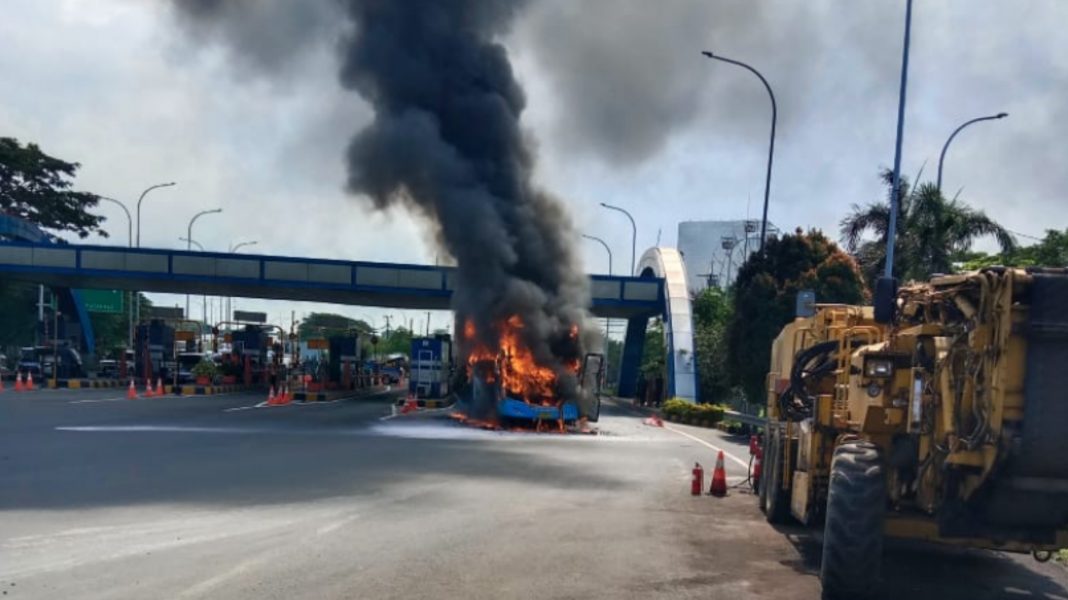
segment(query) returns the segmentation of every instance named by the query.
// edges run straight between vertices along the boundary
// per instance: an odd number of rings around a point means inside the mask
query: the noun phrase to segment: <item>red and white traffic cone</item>
[[[24,387],[23,382],[22,373],[18,371],[17,375],[14,389],[16,392],[20,392],[24,391]]]
[[[31,371],[27,376],[26,384],[24,389],[27,391],[31,391],[35,389],[33,379]]]
[[[127,392],[126,399],[133,400],[138,398],[134,381],[131,377]]]
[[[718,454],[710,486],[709,491],[710,495],[717,497],[724,497],[727,493],[727,486],[724,462],[724,453],[721,449]]]
[[[146,378],[145,383],[145,391],[142,397],[149,398],[154,396],[150,378]]]
[[[163,386],[161,377],[157,379],[157,384],[155,390],[155,396],[161,396],[165,395],[164,386]]]
[[[267,402],[268,405],[275,405],[277,401],[276,395],[276,391],[274,385],[270,386]]]

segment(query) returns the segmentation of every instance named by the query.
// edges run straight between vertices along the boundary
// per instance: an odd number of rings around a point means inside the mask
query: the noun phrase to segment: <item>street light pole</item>
[[[185,239],[187,243],[187,251],[191,251],[193,242],[192,237],[192,228],[195,222],[203,215],[221,213],[223,209],[219,208],[199,212],[191,218],[187,227],[187,235]],[[186,308],[185,312],[186,318],[189,318],[189,293],[186,296]],[[201,249],[203,252],[203,248],[201,245]]]
[[[236,246],[232,241],[229,249],[229,253],[236,253],[236,251],[242,247],[247,246],[256,245],[259,241],[253,240],[254,241],[249,241],[237,243]],[[232,315],[231,307],[232,299],[231,295],[226,297],[226,316],[224,320],[230,320]]]
[[[899,102],[897,119],[895,152],[889,220],[887,234],[887,246],[885,255],[884,280],[881,287],[883,295],[889,297],[892,293],[893,284],[892,280],[897,219],[900,203],[900,171],[902,152],[906,97],[910,40],[912,5],[912,0],[907,0],[901,72],[899,91]]]
[[[1001,112],[995,115],[981,117],[972,119],[962,124],[953,131],[946,141],[941,152],[939,162],[937,180],[937,187],[940,192],[942,187],[943,164],[948,147],[959,132],[970,125],[978,122],[990,120],[999,120],[1008,116],[1007,112]]]
[[[612,263],[613,263],[611,250],[608,244],[602,239],[598,237],[585,234],[581,234],[582,237],[596,242],[602,245],[606,252],[608,257],[608,275],[613,275],[613,268]],[[605,340],[609,339],[610,329],[610,319],[605,317]],[[633,273],[633,267],[632,269],[632,275]]]
[[[168,182],[150,186],[143,191],[139,197],[136,209],[136,247],[140,248],[141,238],[140,234],[141,230],[141,205],[146,195],[153,190],[159,188],[175,186],[176,182]],[[139,321],[140,313],[139,291],[134,290],[133,294],[135,301],[134,307],[135,311],[135,321]]]
[[[761,224],[760,245],[759,250],[763,253],[765,240],[770,191],[770,185],[774,153],[775,135],[777,119],[777,103],[772,89],[767,81],[761,73],[749,65],[738,61],[714,54],[710,51],[702,51],[703,56],[738,66],[746,69],[758,77],[768,92],[771,102],[772,116],[764,195],[764,203]]]
[[[632,246],[630,270],[629,275],[633,277],[635,269],[636,247],[636,226],[635,221],[630,213],[626,210],[620,207],[601,202],[600,205],[605,208],[623,213],[629,220],[632,226]]]
[[[128,247],[133,248],[133,220],[130,212],[124,203],[116,199],[104,196],[98,196],[98,199],[107,201],[118,205],[124,212],[128,221]],[[133,347],[134,315],[133,296],[127,292],[129,304],[127,308],[129,313],[128,332],[128,347]],[[123,358],[125,359],[125,353]]]
[[[613,263],[611,250],[608,244],[601,238],[585,234],[581,234],[582,237],[596,242],[602,245],[607,253],[608,259],[608,274],[611,275],[613,274],[613,269],[612,265]]]

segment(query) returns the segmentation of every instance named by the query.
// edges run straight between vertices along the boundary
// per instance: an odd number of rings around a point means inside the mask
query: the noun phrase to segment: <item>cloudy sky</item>
[[[759,81],[742,69],[700,57],[706,48],[757,66],[777,91],[779,123],[769,218],[781,228],[817,227],[837,236],[837,224],[850,206],[881,198],[878,169],[892,165],[904,0],[761,0],[530,0],[503,39],[529,99],[522,123],[538,146],[538,182],[566,200],[577,230],[605,238],[614,250],[616,271],[629,262],[630,227],[623,217],[598,207],[600,201],[627,207],[639,221],[638,251],[656,244],[674,245],[678,221],[743,218],[760,213],[770,107]],[[82,163],[77,187],[133,203],[142,189],[157,182],[177,181],[177,187],[153,192],[143,204],[142,246],[177,248],[190,217],[201,209],[224,208],[198,222],[193,236],[209,250],[225,250],[233,242],[258,240],[254,251],[273,254],[433,264],[437,253],[424,225],[400,208],[381,213],[344,191],[346,143],[372,116],[366,102],[338,85],[336,43],[346,26],[332,0],[233,0],[220,18],[207,23],[167,2],[136,0],[9,0],[0,27],[0,135],[36,142],[53,155]],[[1034,235],[1066,224],[1068,109],[1068,3],[1057,0],[977,3],[969,0],[916,1],[903,173],[934,179],[941,144],[959,122],[1005,110],[1010,118],[974,126],[957,138],[946,162],[944,187],[1016,231]],[[116,206],[99,208],[115,243],[126,244],[125,218]],[[580,240],[580,253],[591,273],[607,271],[603,248]],[[424,313],[353,308],[338,311],[377,320],[390,312],[419,326]],[[288,316],[291,304],[246,300],[239,306]],[[298,315],[321,306],[297,304]],[[158,295],[159,302],[174,303],[178,297]]]

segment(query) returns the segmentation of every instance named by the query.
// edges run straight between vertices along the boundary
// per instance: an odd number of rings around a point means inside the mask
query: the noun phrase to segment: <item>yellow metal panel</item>
[[[799,520],[803,523],[807,523],[809,515],[808,505],[810,497],[809,485],[810,479],[808,472],[796,471],[793,476],[793,484],[791,494],[791,513]]]

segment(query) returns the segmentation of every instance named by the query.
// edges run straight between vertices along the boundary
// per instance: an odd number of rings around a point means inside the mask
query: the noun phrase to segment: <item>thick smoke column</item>
[[[494,353],[498,348],[500,326],[515,315],[521,320],[520,338],[538,364],[554,369],[564,398],[571,397],[577,381],[568,368],[581,358],[583,339],[596,339],[597,334],[587,323],[588,283],[575,258],[571,243],[575,236],[561,202],[531,184],[534,156],[518,123],[526,101],[514,74],[505,48],[495,38],[506,33],[523,3],[515,0],[451,0],[440,2],[385,0],[348,0],[294,3],[262,0],[173,0],[181,21],[199,35],[223,38],[241,61],[272,71],[283,67],[286,55],[272,48],[272,42],[297,52],[328,28],[326,24],[344,12],[351,27],[340,39],[341,83],[367,100],[375,111],[374,121],[354,138],[347,151],[348,187],[352,192],[370,197],[379,209],[400,202],[423,213],[436,225],[438,240],[457,261],[453,306],[461,322],[471,319],[477,332],[476,342]]]
[[[588,297],[586,280],[576,263],[570,243],[573,236],[569,219],[558,201],[532,185],[533,157],[518,123],[526,99],[513,74],[505,48],[493,38],[507,29],[517,8],[516,2],[477,0],[438,2],[399,2],[384,0],[352,0],[346,5],[355,27],[343,43],[342,83],[364,96],[375,109],[375,121],[355,138],[348,149],[349,185],[352,191],[369,195],[380,208],[399,201],[418,208],[437,223],[441,242],[456,259],[458,268],[453,305],[460,319],[473,319],[480,344],[496,349],[498,327],[515,314],[523,321],[522,338],[538,363],[555,369],[566,396],[576,384],[564,365],[580,358],[580,341],[571,335],[571,326],[583,324]]]

